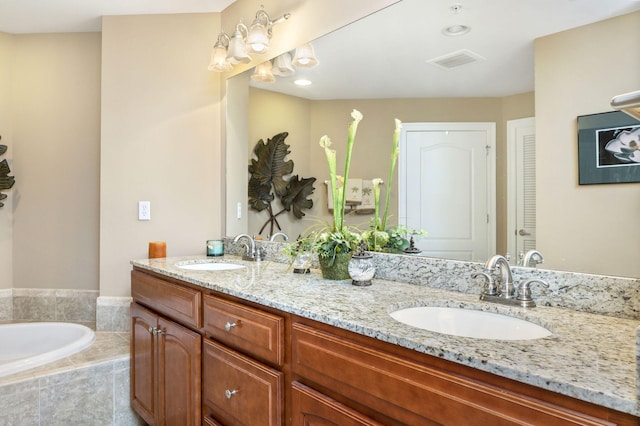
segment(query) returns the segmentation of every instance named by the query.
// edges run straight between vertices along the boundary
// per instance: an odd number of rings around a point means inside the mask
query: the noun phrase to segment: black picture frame
[[[621,111],[608,112],[588,115],[577,116],[578,132],[579,185],[623,183],[640,182],[640,121]]]

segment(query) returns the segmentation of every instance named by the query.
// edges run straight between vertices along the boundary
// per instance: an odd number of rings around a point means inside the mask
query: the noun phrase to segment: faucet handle
[[[497,285],[493,277],[489,273],[485,271],[486,272],[476,272],[472,273],[471,277],[474,278],[482,277],[486,280],[484,281],[485,287],[484,294],[490,296],[498,296],[500,293]]]
[[[535,303],[532,298],[531,285],[535,284],[539,284],[546,288],[549,288],[549,285],[544,281],[540,279],[529,279],[521,284],[519,287],[517,297],[516,299],[520,302],[523,307],[536,307]]]

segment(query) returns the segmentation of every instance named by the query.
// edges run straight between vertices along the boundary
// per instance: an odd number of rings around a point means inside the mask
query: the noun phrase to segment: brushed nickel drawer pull
[[[225,330],[228,331],[229,331],[233,328],[237,327],[238,323],[237,322],[229,323],[231,322],[226,322],[225,326]]]
[[[227,399],[231,399],[231,397],[237,393],[238,393],[238,390],[231,390],[227,389],[226,391],[225,389],[225,395]]]

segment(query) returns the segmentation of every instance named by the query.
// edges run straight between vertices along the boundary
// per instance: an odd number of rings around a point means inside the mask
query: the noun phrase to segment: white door
[[[536,248],[536,193],[535,122],[534,117],[507,121],[508,190],[508,217],[507,221],[508,243],[508,250],[512,255],[512,259],[518,259],[527,251]]]
[[[416,245],[425,256],[474,261],[484,261],[495,253],[495,123],[403,123],[400,145],[399,171],[399,223],[414,229],[422,229],[428,232],[428,236],[417,240]]]

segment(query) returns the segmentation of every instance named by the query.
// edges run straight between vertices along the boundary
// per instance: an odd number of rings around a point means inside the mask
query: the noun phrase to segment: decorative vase
[[[319,257],[320,268],[324,279],[335,280],[344,280],[351,279],[348,270],[348,266],[352,256],[351,252],[346,253],[336,253],[334,261],[330,266],[331,258],[327,258]]]
[[[310,273],[310,270],[312,258],[312,254],[307,252],[302,253],[298,253],[292,265],[293,269],[293,273],[306,274]]]
[[[348,265],[348,271],[353,285],[360,286],[368,286],[372,284],[372,278],[374,277],[376,269],[373,260],[373,256],[364,250],[360,250],[355,254],[352,257]]]

